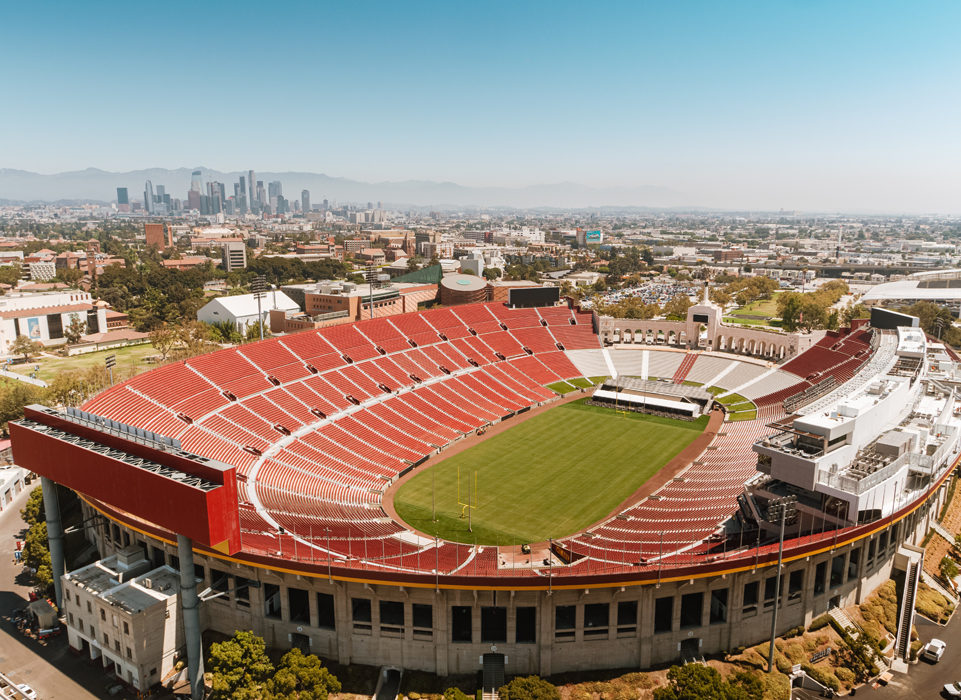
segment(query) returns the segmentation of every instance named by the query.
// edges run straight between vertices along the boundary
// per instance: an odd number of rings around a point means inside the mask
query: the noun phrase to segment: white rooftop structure
[[[888,302],[904,302],[909,304],[918,301],[927,301],[952,304],[956,305],[961,304],[961,269],[920,272],[900,280],[875,285],[861,298],[864,304],[876,304]]]
[[[924,333],[919,328],[903,327],[898,327],[898,340],[897,353],[899,356],[914,357],[924,357],[926,346],[926,339]]]
[[[240,332],[245,331],[248,326],[257,323],[258,315],[258,301],[255,294],[239,295],[214,298],[197,312],[197,320],[212,324],[227,321],[235,325]],[[278,309],[284,311],[298,311],[300,306],[280,290],[271,290],[264,293],[260,301],[260,314],[265,319],[269,318],[269,310]]]

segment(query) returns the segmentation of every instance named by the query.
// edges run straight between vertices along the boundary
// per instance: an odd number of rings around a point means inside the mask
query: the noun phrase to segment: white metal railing
[[[881,483],[909,463],[912,453],[905,453],[889,464],[882,467],[873,472],[862,477],[851,475],[847,469],[834,473],[825,469],[818,470],[818,484],[838,489],[850,494],[860,494]]]

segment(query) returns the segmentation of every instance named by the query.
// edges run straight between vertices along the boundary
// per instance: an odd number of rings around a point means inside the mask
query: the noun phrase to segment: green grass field
[[[494,545],[522,544],[570,535],[603,518],[705,430],[708,417],[689,422],[633,413],[616,413],[610,409],[588,406],[581,400],[553,408],[415,475],[396,492],[393,503],[400,517],[417,530],[454,541]],[[476,505],[472,515],[473,533],[469,533],[458,502],[467,503],[467,478],[477,472]],[[432,522],[432,488],[435,495],[438,523]],[[458,499],[458,467],[460,471],[460,495]]]
[[[59,372],[71,370],[85,370],[91,367],[104,368],[105,357],[112,354],[116,356],[117,368],[115,372],[116,377],[132,375],[156,367],[157,365],[145,362],[145,358],[160,354],[149,344],[143,344],[66,357],[52,356],[35,356],[27,363],[12,365],[7,369],[23,374],[32,374],[35,365],[40,365],[38,377],[42,380],[50,382]]]

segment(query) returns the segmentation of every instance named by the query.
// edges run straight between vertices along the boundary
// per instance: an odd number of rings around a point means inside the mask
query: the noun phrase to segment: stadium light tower
[[[780,522],[778,561],[775,579],[775,590],[774,607],[772,615],[771,637],[768,658],[768,673],[772,673],[774,669],[774,657],[777,621],[780,598],[780,585],[782,573],[783,551],[785,524],[789,518],[793,521],[797,513],[797,498],[794,494],[786,497],[773,500],[768,505],[767,518],[769,522]]]
[[[263,329],[263,320],[261,306],[261,302],[267,291],[267,286],[266,279],[263,275],[259,275],[251,282],[251,289],[257,301],[258,311],[258,324],[260,340],[264,340]]]

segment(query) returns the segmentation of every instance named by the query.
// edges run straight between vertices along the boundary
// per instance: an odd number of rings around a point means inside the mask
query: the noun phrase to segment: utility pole
[[[257,301],[258,311],[258,327],[260,340],[264,340],[263,331],[263,321],[261,305],[261,301],[265,294],[267,289],[266,279],[263,275],[259,275],[251,282],[251,289]]]
[[[772,501],[768,508],[768,521],[773,522],[779,519],[780,523],[778,562],[775,579],[775,596],[772,617],[770,644],[768,658],[768,673],[773,673],[774,667],[774,658],[777,622],[780,599],[780,585],[782,574],[784,536],[786,519],[790,516],[792,521],[796,514],[796,496],[790,496]]]

